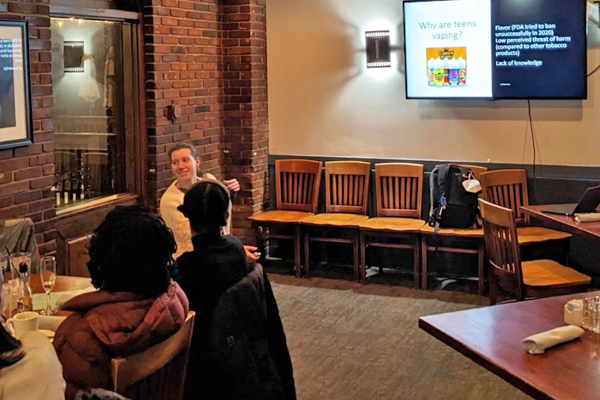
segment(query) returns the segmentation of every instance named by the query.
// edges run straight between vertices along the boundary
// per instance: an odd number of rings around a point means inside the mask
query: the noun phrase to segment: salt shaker
[[[582,299],[582,301],[583,305],[582,306],[583,311],[582,316],[582,327],[589,330],[591,329],[590,322],[590,315],[589,306],[590,298],[586,298]]]

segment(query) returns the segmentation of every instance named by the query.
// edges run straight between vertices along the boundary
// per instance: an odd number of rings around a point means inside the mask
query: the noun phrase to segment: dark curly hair
[[[172,233],[161,218],[153,214],[145,208],[140,206],[120,206],[108,213],[103,221],[93,233],[89,247],[90,260],[87,265],[92,279],[92,283],[96,288],[112,292],[124,291],[137,293],[149,297],[155,297],[167,291],[174,269],[174,261],[172,256],[176,249],[176,244]]]

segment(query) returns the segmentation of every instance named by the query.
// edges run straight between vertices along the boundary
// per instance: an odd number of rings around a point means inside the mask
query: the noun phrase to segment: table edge
[[[429,317],[435,317],[435,315],[424,317],[419,318],[418,324],[419,328],[463,355],[501,378],[526,394],[537,400],[559,400],[535,387],[527,381],[512,374],[506,370],[453,337],[443,332],[430,323],[427,319]]]

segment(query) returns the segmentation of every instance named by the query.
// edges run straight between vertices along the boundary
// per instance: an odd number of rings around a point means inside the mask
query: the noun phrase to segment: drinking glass
[[[582,328],[590,330],[592,330],[592,328],[590,324],[591,317],[589,307],[591,299],[592,298],[584,298],[583,300],[582,321]]]
[[[46,309],[41,312],[41,314],[46,315],[53,315],[54,311],[51,306],[50,299],[50,294],[54,286],[56,278],[56,262],[55,257],[51,256],[42,257],[40,265],[40,277],[42,285],[46,293],[47,297],[47,304]]]
[[[9,263],[10,264],[9,260],[9,256],[6,252],[5,254],[0,248],[0,265],[2,273],[2,284],[9,282],[7,281],[11,279]]]

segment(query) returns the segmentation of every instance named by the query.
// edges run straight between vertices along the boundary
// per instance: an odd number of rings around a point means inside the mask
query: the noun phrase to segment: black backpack
[[[469,179],[471,172],[469,168],[453,165],[440,165],[433,170],[430,177],[430,194],[431,206],[428,224],[436,229],[436,233],[439,228],[451,228],[468,229],[474,226],[480,226],[478,220],[479,211],[478,206],[478,194],[467,192],[464,188],[462,184],[465,180]]]

